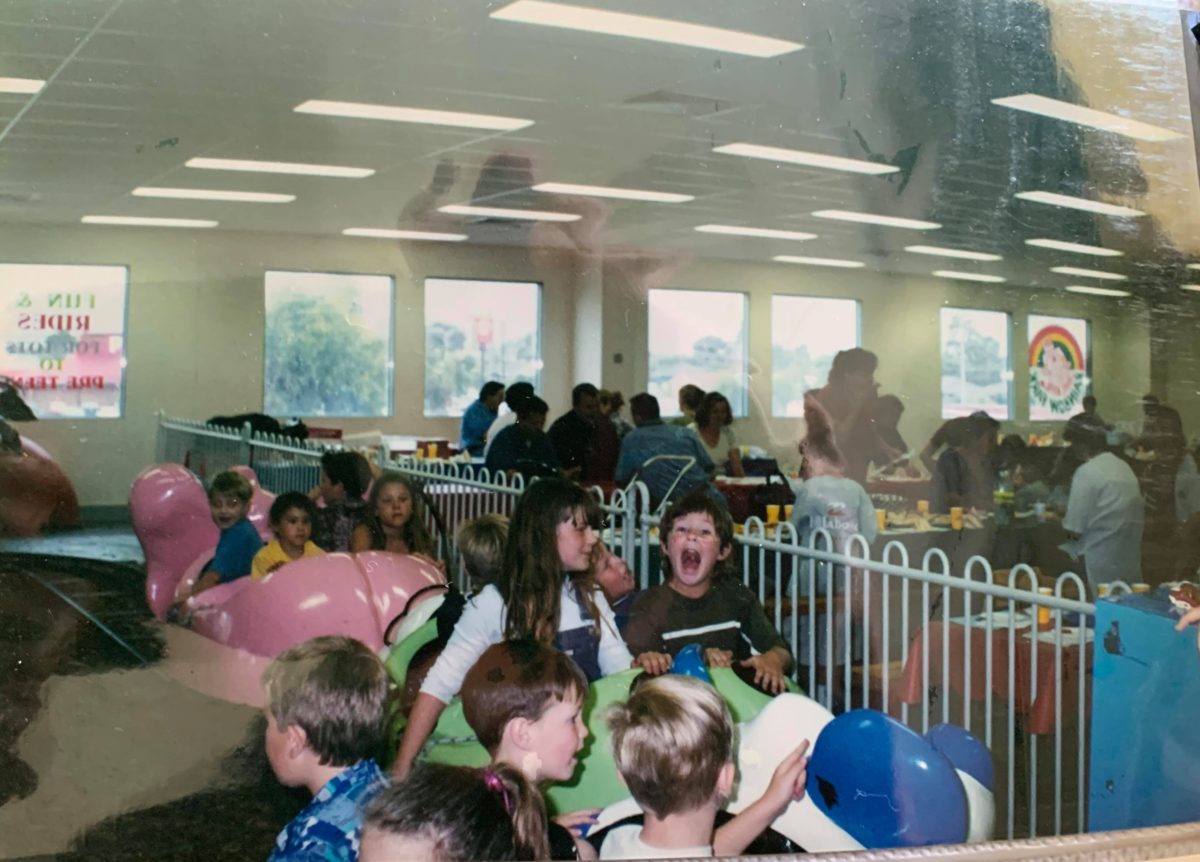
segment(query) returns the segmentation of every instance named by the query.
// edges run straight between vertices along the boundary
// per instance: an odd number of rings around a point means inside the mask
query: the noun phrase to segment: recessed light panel
[[[512,131],[522,129],[534,124],[534,120],[491,115],[341,101],[308,100],[294,108],[294,112],[317,115],[456,127],[496,131]]]
[[[1016,193],[1015,198],[1053,206],[1073,209],[1111,216],[1122,217],[1136,217],[1146,215],[1143,211],[1127,207],[1081,198],[1041,191]]]
[[[1200,292],[1200,284],[1180,284],[1180,288],[1186,291],[1196,292]]]
[[[558,222],[571,222],[581,219],[581,215],[577,214],[545,211],[489,207],[465,205],[449,205],[439,208],[439,211],[448,214],[519,220]]]
[[[1026,245],[1080,254],[1084,254],[1105,257],[1123,256],[1123,252],[1117,250],[1044,238],[1025,240]]]
[[[797,231],[716,224],[708,224],[695,227],[696,231],[704,233],[767,238],[774,239],[800,241],[815,239],[817,234]]]
[[[944,270],[939,270],[932,273],[934,276],[942,278],[976,282],[997,283],[1001,283],[1005,281],[1003,277],[994,275],[956,271]]]
[[[813,217],[913,230],[927,230],[940,229],[942,225],[932,222],[896,217],[838,210],[820,210],[812,213]]]
[[[1189,263],[1186,268],[1193,270],[1200,270],[1200,263]]]
[[[425,231],[390,229],[362,228],[347,228],[342,231],[343,235],[349,236],[373,238],[455,242],[467,240],[467,234]]]
[[[171,227],[180,228],[212,228],[217,226],[218,222],[214,220],[209,220],[177,218],[129,217],[125,216],[86,215],[81,218],[82,223],[91,224],[126,226]]]
[[[604,9],[535,0],[519,0],[492,13],[490,17],[497,20],[531,24],[702,48],[761,58],[775,57],[802,49],[804,44],[726,29],[654,17],[609,11]]]
[[[1126,280],[1127,276],[1123,274],[1097,270],[1064,266],[1050,268],[1052,272],[1060,274],[1094,278],[1105,280]]]
[[[280,203],[293,202],[296,195],[221,190],[157,187],[137,187],[132,191],[132,195],[141,197],[239,202]]]
[[[1015,96],[993,99],[992,103],[997,105],[1066,121],[1150,142],[1159,142],[1184,138],[1184,134],[1110,113],[1093,109],[1062,101],[1033,94],[1023,94]]]
[[[531,186],[533,191],[545,193],[586,196],[665,203],[679,203],[694,200],[692,195],[625,188],[575,184],[551,182]]]
[[[1066,287],[1067,291],[1075,293],[1092,295],[1110,297],[1127,297],[1131,295],[1128,291],[1089,285],[1073,285]]]
[[[0,77],[0,93],[11,94],[37,94],[44,86],[46,81],[39,79],[34,79],[11,77]]]
[[[796,264],[842,268],[861,268],[865,266],[864,262],[850,260],[815,257],[784,255],[773,256],[773,261]]]
[[[904,248],[908,252],[926,255],[977,261],[993,262],[1003,260],[1002,256],[996,254],[922,245],[914,245]]]
[[[895,166],[881,163],[826,155],[819,153],[746,143],[733,143],[713,148],[713,152],[723,154],[740,156],[846,172],[873,175],[879,175],[897,172],[899,168]]]
[[[185,163],[185,167],[201,169],[320,176],[343,178],[366,178],[376,173],[373,169],[354,167],[268,161],[212,158],[192,158]]]

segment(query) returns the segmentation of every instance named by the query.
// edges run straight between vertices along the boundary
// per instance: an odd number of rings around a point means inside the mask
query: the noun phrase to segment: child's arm
[[[217,585],[221,582],[222,576],[220,572],[209,570],[201,574],[194,583],[190,593],[192,597]]]
[[[777,646],[765,652],[742,661],[741,665],[746,667],[753,668],[755,672],[754,684],[773,694],[778,694],[787,690],[786,675],[790,669],[792,661],[791,653],[785,648]]]
[[[424,692],[420,692],[415,700],[402,736],[392,770],[393,775],[399,780],[406,777],[422,747],[435,727],[447,704]]]
[[[372,550],[372,542],[370,529],[364,524],[358,524],[352,533],[349,549],[351,553],[357,553]]]
[[[717,830],[713,837],[714,856],[740,856],[749,844],[770,826],[784,811],[790,803],[803,798],[807,776],[807,751],[810,744],[806,739],[777,766],[767,789],[761,797]]]

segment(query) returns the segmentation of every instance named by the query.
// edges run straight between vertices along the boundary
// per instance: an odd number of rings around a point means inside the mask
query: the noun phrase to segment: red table
[[[962,623],[934,621],[911,642],[895,700],[912,705],[922,703],[924,659],[923,639],[928,632],[929,682],[930,686],[948,683],[951,689],[965,697],[968,693],[964,669],[968,639],[971,653],[969,684],[969,696],[973,701],[985,698],[988,631],[973,624],[969,630]],[[1056,651],[1051,630],[1049,643],[1027,637],[1032,630],[1028,626],[1014,630],[1013,703],[1016,710],[1026,718],[1026,731],[1037,734],[1053,733],[1055,729],[1055,665]],[[1061,657],[1063,672],[1062,714],[1065,721],[1078,713],[1080,650],[1075,635],[1064,630]],[[992,694],[1002,699],[1009,699],[1009,658],[1010,632],[1006,624],[993,628],[991,638]],[[1089,642],[1085,655],[1085,709],[1090,709],[1092,646]],[[944,636],[949,633],[949,679],[943,679]],[[1036,686],[1031,693],[1033,673],[1036,666]]]

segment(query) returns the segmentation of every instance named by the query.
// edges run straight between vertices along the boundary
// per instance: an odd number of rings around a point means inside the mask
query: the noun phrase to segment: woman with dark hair
[[[696,433],[719,473],[723,467],[727,475],[742,478],[745,474],[742,463],[740,451],[731,427],[733,419],[730,403],[721,393],[713,391],[704,395],[696,411],[695,420],[688,428]]]

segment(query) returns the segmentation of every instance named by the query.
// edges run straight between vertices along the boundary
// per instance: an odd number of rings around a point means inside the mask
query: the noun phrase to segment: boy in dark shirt
[[[781,636],[771,625],[756,598],[745,586],[724,571],[733,546],[732,520],[727,510],[701,490],[692,492],[671,506],[661,522],[660,535],[667,542],[662,560],[667,582],[639,594],[633,605],[624,638],[634,656],[649,652],[664,652],[673,656],[689,644],[700,643],[709,666],[728,667],[735,663],[754,670],[754,683],[772,693],[785,691],[785,677],[792,665],[792,657]]]

